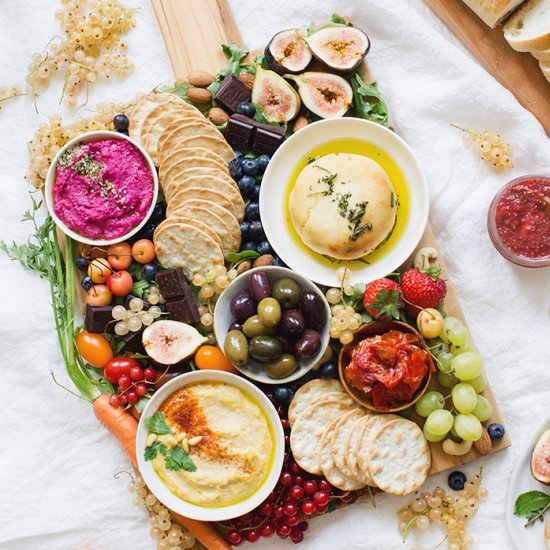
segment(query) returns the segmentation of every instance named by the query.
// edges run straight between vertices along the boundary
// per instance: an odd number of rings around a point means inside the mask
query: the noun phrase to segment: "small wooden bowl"
[[[374,406],[372,398],[349,384],[348,383],[345,376],[345,369],[349,363],[350,359],[350,350],[361,341],[369,337],[386,333],[391,330],[414,334],[419,338],[422,348],[428,352],[422,337],[416,329],[405,323],[397,321],[372,321],[359,329],[354,335],[354,339],[351,343],[344,345],[340,352],[338,362],[340,380],[346,390],[353,399],[362,406],[372,411],[383,413],[397,412],[406,409],[415,403],[425,393],[429,386],[434,365],[431,357],[429,354],[429,369],[422,384],[413,397],[413,399],[406,403],[389,409],[381,409]]]

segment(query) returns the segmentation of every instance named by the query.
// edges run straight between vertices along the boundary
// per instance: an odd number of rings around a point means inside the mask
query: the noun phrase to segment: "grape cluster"
[[[449,433],[454,437],[466,442],[474,442],[482,438],[483,428],[481,423],[486,421],[492,416],[493,410],[491,403],[481,394],[487,383],[483,368],[483,361],[470,338],[467,328],[455,317],[446,317],[442,331],[432,350],[438,370],[437,377],[441,386],[450,389],[450,395],[445,398],[440,392],[431,391],[422,396],[415,406],[416,412],[427,420],[424,425],[424,435],[429,442],[442,441]],[[451,410],[445,409],[445,401],[450,397],[452,406]],[[469,450],[469,446],[465,445],[465,450]]]
[[[135,494],[134,504],[137,506],[145,505],[150,518],[150,522],[151,526],[150,533],[151,538],[157,543],[156,550],[185,550],[193,547],[196,541],[192,534],[184,528],[173,519],[169,510],[159,502],[153,494],[147,488],[142,478],[139,476],[135,479],[133,479],[129,485],[129,491]]]
[[[195,274],[192,279],[192,284],[199,288],[198,299],[201,304],[214,304],[219,296],[237,276],[237,270],[233,268],[229,270],[223,265],[218,265],[204,273]]]
[[[475,130],[464,129],[454,125],[452,125],[463,131],[463,142],[467,145],[473,144],[479,151],[480,157],[484,160],[491,162],[493,169],[498,173],[502,172],[505,170],[513,168],[513,163],[510,156],[510,149],[509,144],[503,142],[500,135],[487,132],[480,132]]]
[[[130,332],[137,332],[141,330],[143,326],[148,326],[152,324],[154,320],[160,317],[162,313],[161,309],[158,305],[153,305],[147,310],[144,309],[144,302],[139,298],[132,298],[129,303],[129,310],[122,305],[115,305],[112,311],[112,316],[116,323],[114,329],[115,333],[119,336],[124,336]],[[150,288],[157,288],[157,294],[149,295],[150,298],[155,297],[158,301],[158,287],[153,286]]]
[[[467,522],[477,511],[480,499],[486,498],[488,494],[487,489],[481,487],[481,475],[478,474],[465,484],[464,489],[459,492],[458,497],[447,494],[443,488],[437,487],[430,493],[425,492],[418,496],[409,506],[398,511],[398,517],[400,521],[399,529],[404,539],[413,528],[427,530],[432,522],[439,521],[445,525],[448,531],[447,540],[447,550],[465,550],[473,544],[473,538],[466,533]]]

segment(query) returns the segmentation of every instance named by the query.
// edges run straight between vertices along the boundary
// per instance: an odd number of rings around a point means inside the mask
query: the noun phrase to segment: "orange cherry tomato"
[[[146,239],[142,239],[135,242],[132,247],[132,253],[134,260],[142,264],[151,263],[155,258],[155,247],[152,241]]]
[[[240,373],[233,365],[219,347],[208,345],[204,345],[199,348],[195,355],[195,362],[198,368],[202,370],[220,370],[237,374]]]
[[[94,283],[105,283],[108,277],[112,271],[110,264],[106,258],[96,258],[90,262],[87,273]]]
[[[133,262],[132,253],[132,248],[130,244],[126,242],[112,244],[108,249],[108,256],[107,258],[109,263],[114,270],[127,270]]]
[[[113,357],[113,352],[109,343],[102,334],[90,333],[84,330],[77,335],[75,339],[76,347],[83,359],[96,368],[103,368]]]
[[[89,289],[86,293],[86,302],[93,306],[106,306],[111,304],[112,300],[112,293],[106,285],[100,284],[96,284]]]

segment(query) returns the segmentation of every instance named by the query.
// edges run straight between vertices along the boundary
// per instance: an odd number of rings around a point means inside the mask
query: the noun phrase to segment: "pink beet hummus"
[[[53,202],[55,214],[71,229],[90,239],[115,239],[125,235],[143,220],[150,208],[154,192],[153,177],[141,152],[130,142],[120,139],[106,139],[87,143],[78,144],[70,148],[63,154],[58,163],[53,191]]]

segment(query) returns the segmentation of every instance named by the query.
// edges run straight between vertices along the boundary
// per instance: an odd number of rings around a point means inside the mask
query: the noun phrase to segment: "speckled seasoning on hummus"
[[[195,437],[202,436],[200,442],[191,448],[189,455],[197,468],[193,471],[167,469],[164,458],[160,453],[152,462],[153,468],[171,491],[183,500],[199,505],[213,507],[227,506],[244,500],[257,491],[267,478],[274,456],[274,437],[266,416],[262,409],[246,392],[235,386],[219,382],[203,382],[189,385],[179,390],[166,399],[159,409],[175,436],[185,434],[190,441]],[[170,437],[160,435],[158,440],[170,445]]]
[[[61,157],[58,163],[53,191],[53,202],[55,214],[71,229],[90,239],[114,239],[125,235],[141,222],[146,215],[153,199],[154,190],[153,177],[141,152],[129,141],[118,139],[107,139],[78,144],[68,149]]]

